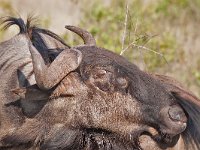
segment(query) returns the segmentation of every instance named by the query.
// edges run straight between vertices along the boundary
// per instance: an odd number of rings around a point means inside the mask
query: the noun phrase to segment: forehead
[[[77,48],[82,52],[83,56],[82,67],[93,67],[98,66],[107,67],[111,66],[114,68],[118,68],[118,69],[126,71],[128,74],[128,72],[132,72],[134,70],[136,71],[140,69],[135,65],[131,63],[125,58],[117,54],[112,52],[105,49],[94,46],[83,46]]]

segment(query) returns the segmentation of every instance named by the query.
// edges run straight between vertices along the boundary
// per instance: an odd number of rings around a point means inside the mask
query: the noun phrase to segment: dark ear
[[[20,99],[26,99],[28,101],[35,101],[44,100],[48,99],[48,98],[50,95],[50,91],[44,91],[39,88],[35,83],[34,85],[33,85],[26,87],[18,88],[10,90],[12,91],[12,92],[20,97]]]
[[[172,92],[172,93],[177,100],[178,102],[182,107],[185,111],[188,116],[188,119],[187,126],[186,130],[182,133],[185,144],[185,145],[188,149],[189,147],[193,149],[200,149],[200,101],[198,98],[191,94],[185,91],[181,91],[177,92]]]
[[[19,100],[20,104],[19,106],[21,107],[24,114],[28,117],[33,117],[42,109],[49,99],[50,93],[50,91],[43,91],[39,89],[37,85],[33,85],[25,88],[18,88],[11,91],[16,94],[21,98]]]

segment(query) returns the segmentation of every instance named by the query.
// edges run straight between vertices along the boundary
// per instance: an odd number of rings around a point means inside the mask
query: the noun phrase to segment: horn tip
[[[75,27],[71,25],[66,25],[65,28],[69,30]]]

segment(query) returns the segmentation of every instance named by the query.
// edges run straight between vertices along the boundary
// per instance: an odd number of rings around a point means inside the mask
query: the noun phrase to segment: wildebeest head
[[[70,26],[66,26],[69,29],[76,32],[84,38],[85,45],[71,48],[62,51],[51,64],[50,66],[46,66],[43,59],[34,46],[30,42],[30,50],[32,57],[34,69],[37,85],[40,89],[45,91],[52,90],[50,98],[55,102],[61,105],[62,109],[68,109],[67,105],[72,105],[70,101],[78,103],[75,108],[77,110],[69,113],[75,113],[76,111],[80,111],[77,115],[71,114],[70,115],[82,118],[82,120],[73,120],[73,123],[84,128],[97,128],[119,134],[121,136],[125,136],[128,140],[131,136],[131,140],[136,140],[139,136],[145,132],[149,132],[157,136],[160,134],[166,136],[161,136],[167,140],[169,138],[179,134],[185,130],[187,119],[185,114],[173,95],[158,81],[139,69],[139,68],[122,57],[105,49],[96,46],[94,40],[89,33],[78,28]],[[152,133],[152,128],[156,130]],[[66,121],[72,121],[67,118]],[[69,97],[73,97],[71,101]]]
[[[45,129],[51,128],[50,125],[54,125],[61,124],[69,128],[88,129],[98,129],[104,131],[113,133],[131,142],[136,143],[140,135],[145,134],[149,134],[154,139],[168,143],[175,137],[186,130],[189,114],[185,113],[184,107],[179,102],[173,92],[175,90],[169,90],[167,84],[163,84],[159,79],[142,71],[136,66],[128,61],[123,57],[105,49],[96,46],[93,38],[88,32],[76,27],[70,26],[65,27],[83,37],[85,45],[68,48],[61,51],[51,64],[46,65],[42,56],[30,41],[29,46],[32,58],[35,77],[37,85],[14,91],[24,99],[28,101],[46,100],[47,102],[41,111],[37,113],[35,118],[48,126]],[[30,126],[31,119],[27,124]]]

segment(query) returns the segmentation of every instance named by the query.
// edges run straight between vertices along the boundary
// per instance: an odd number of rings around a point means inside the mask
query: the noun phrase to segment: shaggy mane
[[[17,25],[19,27],[20,31],[19,33],[21,34],[26,33],[31,34],[29,35],[30,37],[34,36],[32,34],[37,34],[42,33],[48,35],[53,38],[60,42],[67,47],[69,47],[64,41],[63,39],[58,36],[58,35],[54,33],[49,30],[40,28],[39,26],[38,28],[38,20],[37,18],[30,15],[29,15],[27,19],[26,24],[22,18],[18,18],[12,17],[9,16],[0,18],[0,25],[3,25],[3,30],[7,30],[10,26],[15,25]]]

